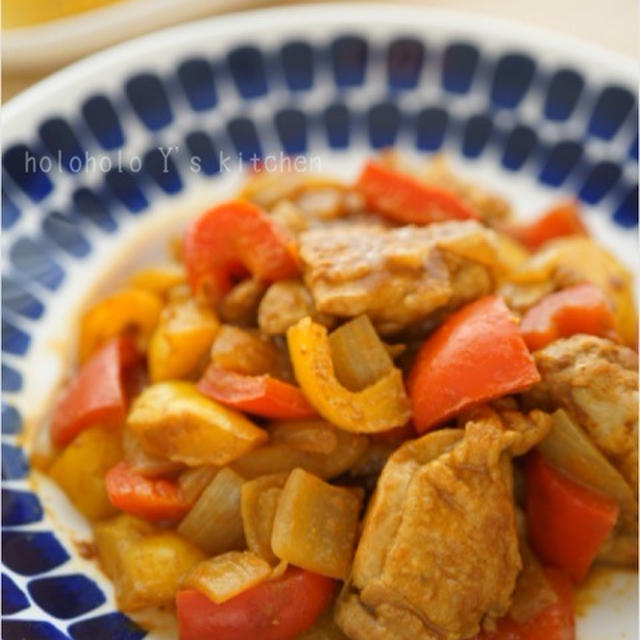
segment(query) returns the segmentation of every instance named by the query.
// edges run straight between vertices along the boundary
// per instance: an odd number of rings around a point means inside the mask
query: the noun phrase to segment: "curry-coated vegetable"
[[[509,280],[512,274],[528,260],[531,254],[523,245],[516,240],[502,233],[495,233],[496,247],[496,261],[500,271],[500,276],[502,280]]]
[[[312,452],[301,449],[298,444],[293,444],[283,440],[276,440],[253,450],[234,461],[231,466],[246,478],[255,478],[263,475],[286,472],[290,471],[297,467],[301,467],[323,478],[334,478],[347,471],[361,458],[367,449],[368,442],[365,436],[336,429],[335,433],[337,444],[334,450],[329,453]]]
[[[214,339],[219,328],[219,323],[215,313],[192,298],[186,300],[171,302],[163,308],[158,325],[151,337],[148,352],[149,373],[152,382],[175,379],[186,377],[205,362]]]
[[[520,327],[524,339],[531,351],[539,349],[559,338],[581,333],[613,338],[615,334],[615,320],[610,303],[598,287],[590,283],[583,283],[548,295],[526,312],[522,319]]]
[[[396,222],[407,224],[424,224],[451,219],[475,219],[480,216],[473,208],[452,192],[440,186],[423,182],[414,177],[386,166],[378,162],[370,160],[366,164],[356,184],[356,188],[365,198],[369,206],[375,211]]]
[[[204,594],[214,603],[220,604],[255,586],[269,577],[272,571],[270,564],[261,557],[250,551],[230,551],[206,560],[194,566],[185,579],[183,585],[184,589],[194,589]]]
[[[488,296],[472,302],[451,315],[421,346],[408,378],[408,387],[413,407],[414,424],[420,433],[431,429],[470,406],[522,390],[540,380],[539,374],[519,330],[515,319],[499,296]]]
[[[339,445],[339,437],[343,435],[338,433],[335,427],[326,421],[321,419],[310,420],[273,422],[269,426],[269,433],[271,441],[285,443],[298,450],[312,453],[329,454],[336,451]]]
[[[326,327],[313,322],[308,316],[286,331],[288,344],[296,378],[309,401],[323,417],[335,425],[347,431],[363,433],[373,433],[387,430],[405,424],[411,416],[410,404],[405,390],[401,370],[393,368],[377,381],[359,392],[348,391],[336,378]]]
[[[196,219],[187,230],[184,242],[184,259],[193,291],[205,297],[215,304],[219,303],[224,295],[232,288],[234,279],[249,273],[260,280],[273,281],[296,276],[299,271],[299,261],[294,240],[285,229],[279,226],[260,208],[246,201],[236,200],[217,205]]]
[[[99,559],[106,573],[114,582],[117,603],[120,608],[126,611],[132,611],[153,605],[166,605],[172,602],[180,585],[192,567],[205,558],[204,554],[194,545],[171,530],[156,530],[149,524],[127,515],[123,515],[97,524],[93,530]]]
[[[282,420],[300,420],[314,417],[318,414],[308,401],[300,388],[266,374],[254,376],[249,376],[225,370],[213,363],[207,369],[198,384],[198,390],[206,396],[235,409],[266,418]]]
[[[128,288],[104,298],[90,309],[83,317],[81,323],[80,348],[80,358],[83,363],[99,348],[110,339],[124,333],[135,333],[136,339],[140,347],[146,348],[149,339],[157,324],[162,308],[162,300],[158,295],[144,289]]]
[[[104,478],[110,502],[116,507],[132,515],[154,521],[159,520],[164,521],[181,519],[189,510],[191,505],[181,493],[178,485],[173,481],[162,478],[147,478],[137,472],[126,462],[121,462],[110,469]]]
[[[49,471],[50,476],[61,487],[78,510],[90,520],[99,520],[116,514],[117,510],[109,500],[105,484],[105,473],[122,458],[121,429],[94,427],[84,430],[61,452]]]
[[[546,564],[565,570],[576,583],[584,578],[600,547],[616,524],[620,508],[616,501],[575,482],[548,465],[539,453],[535,452],[528,457],[526,468],[527,492],[526,504],[528,535],[531,544],[538,557]]]
[[[634,346],[637,344],[637,331],[638,323],[636,306],[633,291],[633,277],[630,271],[607,250],[591,238],[579,236],[554,239],[548,243],[528,261],[521,266],[513,276],[519,282],[527,284],[542,283],[549,280],[559,271],[574,278],[574,280],[591,282],[600,288],[610,300],[616,321],[616,329],[624,343]]]
[[[393,362],[386,347],[378,335],[371,321],[367,315],[360,315],[344,324],[329,334],[329,340],[332,360],[336,376],[339,382],[351,391],[359,391],[374,383],[388,373],[393,367]]]
[[[516,621],[509,615],[499,620],[496,631],[484,631],[478,634],[473,640],[575,640],[575,626],[573,596],[573,590],[570,580],[564,572],[550,568],[545,568],[544,572],[557,597],[556,602],[552,603],[530,620],[524,621]]]
[[[278,560],[271,547],[271,538],[275,514],[281,490],[286,482],[288,476],[287,472],[277,474],[265,475],[246,482],[242,485],[241,502],[241,511],[245,538],[248,549],[254,552],[273,565],[277,564]]]
[[[196,590],[185,590],[178,593],[176,602],[179,625],[179,640],[294,640],[302,633],[311,627],[316,619],[328,606],[335,591],[336,583],[331,579],[291,566],[281,578],[263,582],[231,599],[218,605]]]
[[[209,464],[216,465],[225,465],[267,440],[267,434],[239,413],[225,407],[199,393],[193,384],[185,382],[160,382],[145,388],[132,405],[126,424],[138,436],[143,447],[150,453],[192,466]]]
[[[79,432],[88,427],[97,424],[105,426],[119,426],[125,421],[127,400],[124,379],[129,371],[137,365],[139,357],[134,345],[130,338],[120,337],[108,342],[86,362],[65,390],[54,410],[50,427],[51,437],[54,445],[63,446],[72,440]]]
[[[279,558],[302,568],[330,577],[345,580],[349,574],[356,541],[361,500],[350,489],[333,486],[300,468],[291,472],[280,494],[273,524],[271,546],[275,555]]]
[[[146,477],[156,477],[174,473],[180,470],[185,466],[181,463],[172,461],[165,458],[149,454],[142,446],[137,435],[132,432],[131,429],[125,426],[122,435],[122,440],[124,456],[124,461],[128,463],[133,470]]]
[[[202,492],[198,499],[178,527],[178,532],[196,544],[210,555],[218,554],[231,550],[242,549],[244,541],[241,508],[241,494],[244,478],[230,468],[222,468]]]
[[[268,373],[277,377],[283,365],[283,354],[269,337],[261,335],[257,332],[226,324],[221,326],[211,350],[211,361],[222,369],[245,375],[262,375]]]
[[[192,467],[185,470],[178,476],[177,481],[181,492],[190,503],[193,505],[203,492],[209,485],[219,470],[216,466],[202,466]]]
[[[551,466],[561,471],[577,482],[615,500],[620,505],[620,520],[628,526],[637,528],[637,500],[632,489],[622,475],[603,455],[595,446],[584,431],[567,412],[561,409],[552,413],[552,427],[546,438],[536,448]]]

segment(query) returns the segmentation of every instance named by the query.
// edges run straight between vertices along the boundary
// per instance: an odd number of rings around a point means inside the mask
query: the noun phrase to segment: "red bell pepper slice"
[[[267,374],[254,376],[245,375],[223,369],[211,363],[198,385],[199,392],[227,406],[263,417],[278,420],[302,420],[316,417],[317,413],[300,388],[274,378]]]
[[[530,620],[523,622],[516,622],[508,616],[500,620],[496,630],[492,632],[482,632],[476,636],[474,640],[575,640],[575,618],[573,600],[573,591],[570,579],[563,572],[550,568],[545,568],[545,576],[558,597],[557,601],[543,610]]]
[[[601,290],[591,283],[584,283],[548,295],[525,313],[520,326],[521,331],[527,345],[532,350],[540,349],[556,339],[580,333],[602,336],[612,336],[615,332],[615,319],[610,304]]]
[[[492,295],[477,300],[463,307],[454,313],[421,345],[407,381],[408,392],[412,403],[414,424],[419,433],[424,433],[469,407],[511,393],[518,392],[540,380],[540,375],[521,335],[516,321],[500,296]]]
[[[124,422],[126,415],[127,399],[124,378],[134,367],[141,360],[131,337],[123,336],[109,341],[84,364],[63,394],[54,411],[50,428],[53,443],[57,446],[65,446],[82,430],[92,425],[115,426]]]
[[[588,230],[581,218],[577,201],[566,201],[558,204],[545,213],[536,220],[528,224],[517,226],[512,229],[512,235],[533,252],[550,240],[561,237],[575,235],[589,235]]]
[[[184,517],[192,506],[181,493],[177,484],[169,480],[158,478],[147,478],[137,472],[126,462],[122,462],[109,470],[105,477],[105,483],[108,496],[111,503],[118,508],[132,515],[149,520],[178,520]]]
[[[426,184],[411,176],[370,160],[365,166],[356,184],[356,188],[364,197],[369,207],[392,220],[403,223],[424,224],[453,219],[479,219],[479,214],[454,193],[440,186]]]
[[[527,495],[526,504],[528,536],[533,549],[544,563],[565,570],[577,584],[584,578],[601,545],[614,527],[619,513],[619,506],[615,500],[597,493],[573,481],[547,464],[539,453],[535,452],[529,456],[526,465]]]
[[[237,200],[224,203],[210,209],[191,224],[186,233],[183,254],[191,285],[196,293],[200,292],[207,296],[213,303],[217,303],[232,287],[235,279],[250,274],[263,281],[272,281],[297,276],[300,270],[299,260],[293,238],[261,209],[250,202]]]
[[[177,595],[177,610],[180,640],[292,640],[311,627],[316,619],[328,606],[334,594],[336,581],[295,567],[289,567],[281,578],[261,583],[221,604],[215,604],[200,592],[194,590],[180,591]]]

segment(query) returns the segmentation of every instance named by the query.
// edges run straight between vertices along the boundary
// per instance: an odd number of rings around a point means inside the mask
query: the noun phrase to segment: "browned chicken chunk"
[[[348,317],[367,313],[380,332],[387,335],[423,322],[436,310],[455,307],[492,291],[494,284],[489,265],[495,257],[492,232],[475,222],[442,222],[424,227],[407,226],[395,228],[371,225],[347,224],[310,230],[300,235],[300,254],[303,261],[305,282],[311,291],[316,308],[321,312]]]
[[[286,334],[287,329],[306,316],[310,316],[316,321],[328,327],[333,326],[334,322],[333,318],[327,314],[318,313],[314,306],[312,296],[304,284],[298,280],[283,280],[270,285],[260,303],[258,310],[258,323],[261,330],[270,335]]]
[[[511,457],[523,453],[543,438],[550,428],[549,415],[536,410],[527,416],[507,410],[500,415],[486,408],[476,412],[465,428],[440,430],[404,444],[389,459],[382,473],[365,518],[363,533],[355,557],[352,576],[341,595],[336,612],[336,621],[352,640],[460,640],[474,635],[482,626],[489,629],[508,611],[517,576],[521,568],[514,501]]]
[[[553,409],[561,407],[572,414],[598,448],[617,468],[637,493],[638,477],[638,364],[636,352],[606,339],[585,335],[576,335],[567,339],[558,340],[533,354],[542,378],[525,396],[532,405]]]

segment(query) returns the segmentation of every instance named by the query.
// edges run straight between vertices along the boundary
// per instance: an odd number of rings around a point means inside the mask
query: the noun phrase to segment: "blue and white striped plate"
[[[205,206],[231,193],[242,180],[239,158],[307,155],[315,168],[349,179],[364,156],[391,144],[410,156],[427,156],[443,149],[466,174],[507,195],[524,215],[533,214],[559,196],[576,196],[583,202],[588,223],[595,235],[637,270],[638,181],[637,77],[634,63],[594,48],[510,23],[459,14],[387,5],[328,5],[254,12],[199,22],[150,35],[91,57],[53,76],[8,103],[3,112],[2,415],[2,607],[4,640],[136,640],[147,633],[115,609],[110,584],[77,548],[89,535],[88,526],[53,485],[30,469],[27,461],[56,390],[73,364],[77,322],[82,306],[139,264],[162,251],[168,234],[179,229]],[[619,574],[595,589],[596,601],[579,619],[579,640],[613,640],[637,637],[637,575]],[[175,638],[175,629],[155,617],[148,638]]]

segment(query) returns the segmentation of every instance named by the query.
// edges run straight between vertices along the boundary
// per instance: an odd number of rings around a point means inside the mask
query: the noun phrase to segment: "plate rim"
[[[593,65],[607,69],[612,76],[619,77],[636,90],[640,79],[640,62],[629,56],[608,49],[602,45],[542,27],[529,25],[520,21],[467,11],[418,6],[408,3],[394,4],[374,3],[362,4],[348,2],[334,5],[321,3],[299,4],[242,11],[195,20],[142,35],[108,47],[61,68],[10,99],[2,107],[2,125],[5,130],[17,119],[28,117],[28,112],[45,102],[48,96],[59,93],[94,74],[97,67],[112,67],[122,60],[138,60],[132,53],[145,50],[147,54],[170,43],[173,47],[189,41],[194,32],[206,31],[211,38],[220,33],[237,35],[255,30],[251,23],[260,23],[261,27],[274,26],[279,29],[323,22],[341,24],[344,30],[350,29],[352,23],[365,31],[373,25],[409,25],[413,28],[445,26],[467,33],[476,33],[486,38],[492,32],[508,42],[512,40],[532,53],[539,52],[543,45],[546,51],[565,56],[584,67]],[[405,13],[409,7],[412,11],[411,19]]]

